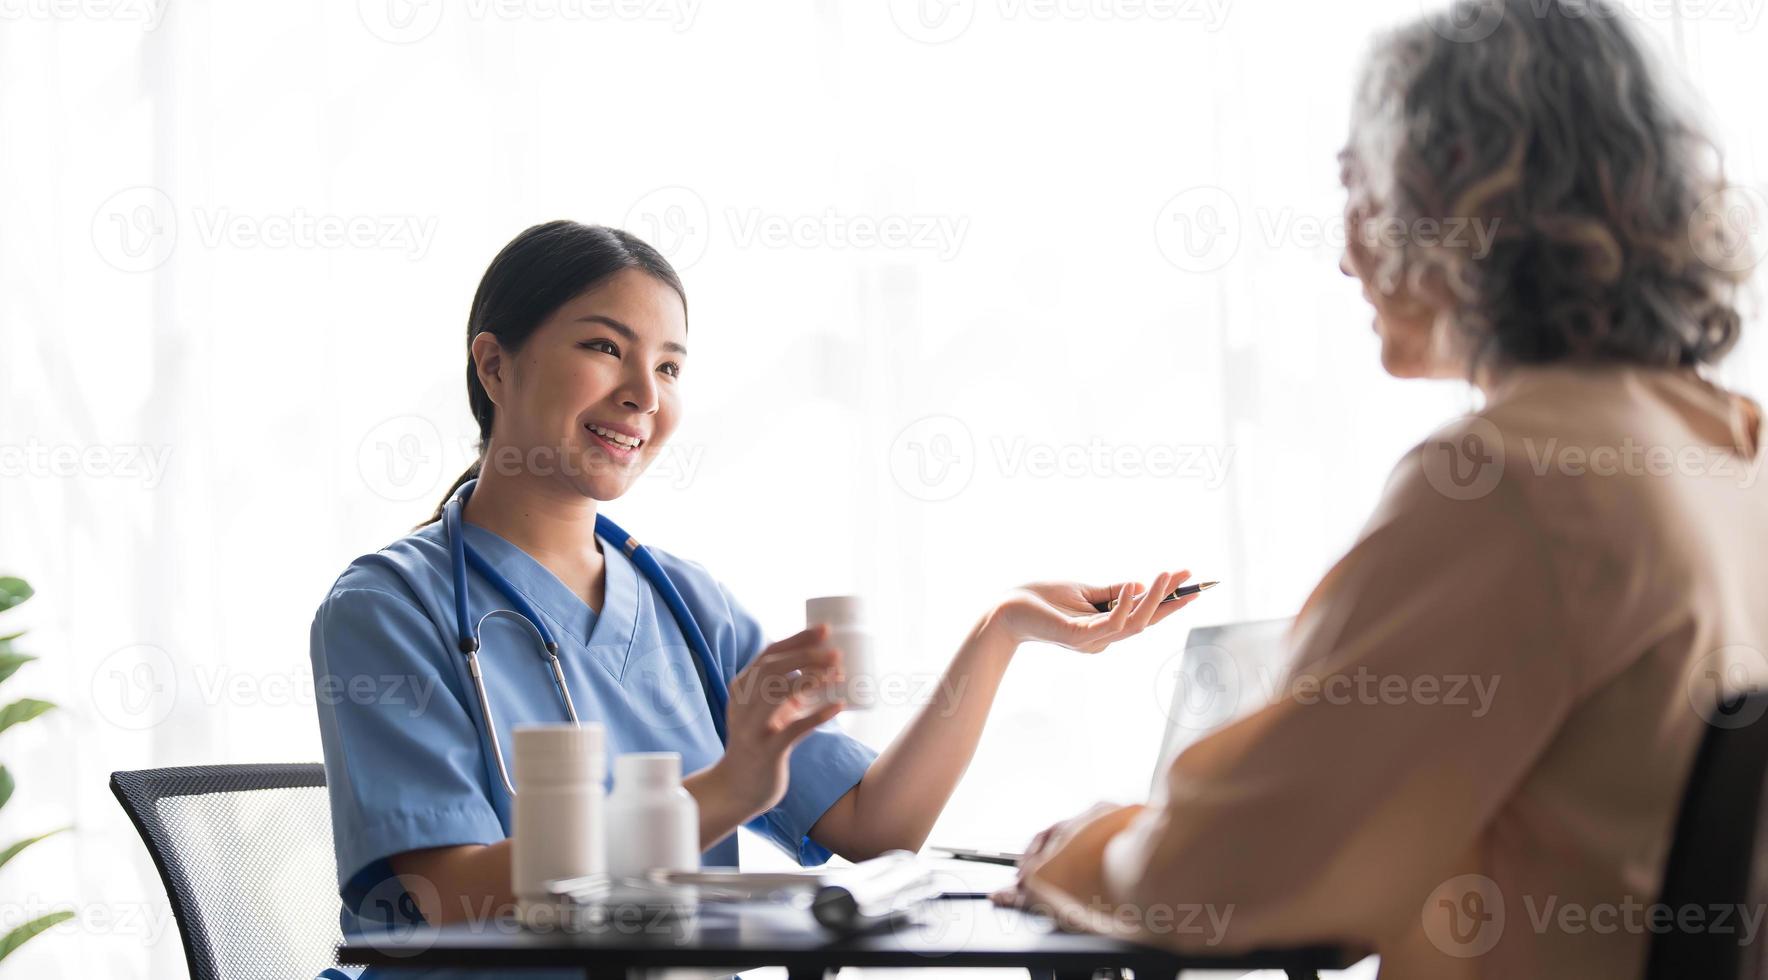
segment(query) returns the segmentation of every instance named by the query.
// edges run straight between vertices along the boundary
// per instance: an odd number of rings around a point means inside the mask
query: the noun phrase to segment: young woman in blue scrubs
[[[687,789],[698,801],[705,863],[736,865],[735,829],[747,824],[805,864],[920,848],[973,755],[1003,673],[1022,642],[1048,642],[1091,653],[1169,616],[1186,602],[1156,602],[1188,576],[1181,571],[1108,587],[1042,582],[1017,588],[982,616],[957,649],[940,687],[963,696],[925,708],[880,755],[831,724],[843,703],[825,703],[820,688],[841,677],[841,656],[816,629],[770,643],[760,625],[705,568],[651,548],[685,600],[731,687],[722,745],[686,641],[668,607],[619,545],[596,537],[597,505],[621,497],[670,439],[684,412],[688,334],[685,294],[677,275],[657,251],[624,231],[557,220],[523,231],[494,258],[474,296],[468,327],[467,389],[481,435],[481,456],[448,494],[463,498],[463,537],[535,607],[554,637],[579,717],[605,725],[610,753],[680,752]],[[312,665],[321,690],[385,694],[320,698],[319,710],[346,931],[389,921],[453,922],[510,905],[510,800],[479,731],[484,721],[459,651],[448,545],[440,507],[429,523],[345,569],[316,613],[311,635]],[[515,725],[566,721],[562,699],[531,628],[513,616],[492,615],[480,624],[485,685],[505,753]],[[467,573],[469,621],[511,604],[483,575]],[[1093,600],[1123,598],[1111,614],[1095,613]]]

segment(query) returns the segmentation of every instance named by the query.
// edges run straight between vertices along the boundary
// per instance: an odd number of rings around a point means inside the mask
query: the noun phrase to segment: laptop
[[[1174,757],[1199,738],[1270,703],[1281,688],[1291,657],[1285,641],[1293,619],[1284,618],[1193,628],[1189,633],[1174,681],[1163,738],[1150,781],[1150,794],[1154,794]],[[928,851],[953,860],[1001,866],[1016,866],[1021,853],[980,848],[931,846]]]

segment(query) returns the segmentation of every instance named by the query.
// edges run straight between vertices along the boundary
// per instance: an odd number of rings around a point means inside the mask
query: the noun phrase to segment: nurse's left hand
[[[1114,642],[1137,634],[1182,609],[1198,596],[1194,595],[1163,604],[1159,600],[1190,578],[1188,570],[1161,573],[1147,588],[1140,583],[1127,582],[1106,586],[1092,586],[1063,582],[1032,583],[1016,589],[1000,606],[997,620],[1015,642],[1048,642],[1086,653],[1099,653]],[[1114,611],[1100,614],[1092,603],[1118,598]]]

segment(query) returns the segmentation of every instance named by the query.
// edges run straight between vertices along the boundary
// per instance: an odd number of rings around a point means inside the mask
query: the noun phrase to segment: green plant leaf
[[[0,576],[0,612],[23,603],[35,593],[32,588],[24,579],[8,576]]]
[[[0,641],[0,682],[4,682],[24,664],[38,658],[31,655],[14,653],[5,645],[4,641]]]
[[[74,911],[65,909],[49,913],[15,927],[0,938],[0,960],[4,960],[11,953],[33,937],[62,922],[74,917]]]
[[[0,808],[3,808],[14,791],[15,783],[9,772],[4,766],[0,766]]]
[[[61,827],[37,836],[20,840],[0,851],[0,867],[2,867],[26,848],[47,838],[71,829],[71,827]]]
[[[24,698],[13,702],[0,709],[0,733],[8,728],[35,718],[57,706],[52,702],[29,698]]]

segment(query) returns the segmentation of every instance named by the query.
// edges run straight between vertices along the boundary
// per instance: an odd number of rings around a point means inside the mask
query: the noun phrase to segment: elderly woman
[[[1669,93],[1620,11],[1599,2],[1467,2],[1381,38],[1365,66],[1343,164],[1349,244],[1342,265],[1373,306],[1384,368],[1399,378],[1468,378],[1483,394],[1483,410],[1444,429],[1402,460],[1363,535],[1307,599],[1291,634],[1295,662],[1282,697],[1182,752],[1150,806],[1096,808],[1034,839],[1017,887],[996,899],[1053,908],[1079,925],[1187,950],[1333,941],[1380,953],[1383,977],[1639,976],[1643,963],[1680,794],[1705,727],[1726,721],[1728,685],[1761,682],[1768,632],[1768,485],[1757,481],[1762,435],[1759,407],[1702,377],[1740,335],[1734,298],[1749,261],[1718,208],[1726,202],[1710,148]],[[1489,691],[1489,704],[1444,696],[1457,685]],[[1491,228],[1491,240],[1445,234],[1456,225]]]

